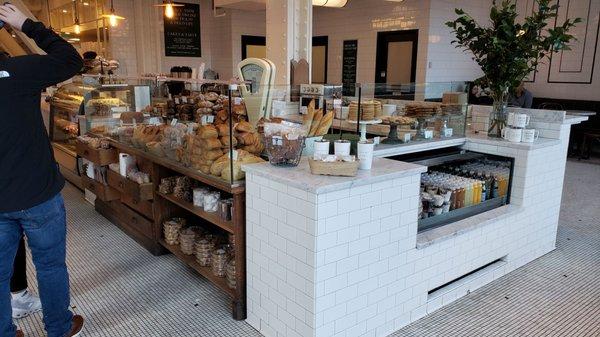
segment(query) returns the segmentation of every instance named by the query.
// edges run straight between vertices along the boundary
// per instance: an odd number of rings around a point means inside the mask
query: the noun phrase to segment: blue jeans
[[[69,290],[69,278],[65,261],[66,255],[66,221],[63,197],[59,194],[51,199],[41,204],[26,210],[6,213],[0,213],[0,337],[15,337],[16,329],[12,321],[12,313],[10,297],[10,281],[13,269],[13,264],[19,243],[23,233],[27,238],[37,273],[40,297],[43,308],[45,327],[49,337],[64,337],[69,335],[72,323],[72,314],[69,310],[70,303]]]

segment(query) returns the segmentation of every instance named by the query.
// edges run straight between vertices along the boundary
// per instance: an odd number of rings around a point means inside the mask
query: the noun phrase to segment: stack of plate
[[[374,120],[376,116],[380,116],[382,113],[382,107],[380,102],[372,100],[361,101],[362,111],[361,121],[369,121]],[[354,121],[358,120],[358,102],[350,102],[348,119]]]

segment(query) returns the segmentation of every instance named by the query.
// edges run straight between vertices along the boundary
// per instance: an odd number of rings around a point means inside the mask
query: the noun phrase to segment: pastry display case
[[[91,87],[86,87],[80,82],[73,82],[62,86],[54,93],[50,99],[50,116],[49,131],[52,142],[59,144],[69,149],[73,152],[75,151],[75,143],[76,139],[79,134],[78,116],[82,112],[81,105],[84,99],[85,92],[91,89]]]
[[[86,91],[93,89],[83,84],[78,77],[72,82],[61,86],[50,98],[49,133],[53,148],[55,158],[59,165],[61,172],[65,177],[69,181],[77,186],[81,187],[80,173],[80,161],[76,153],[76,141],[80,133],[79,117],[83,114],[82,104]]]

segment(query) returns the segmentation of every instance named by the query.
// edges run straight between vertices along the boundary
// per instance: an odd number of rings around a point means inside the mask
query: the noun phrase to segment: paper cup
[[[324,155],[328,155],[329,154],[330,146],[330,141],[326,140],[320,140],[315,142],[314,143],[314,155],[318,155],[319,156]]]
[[[337,156],[346,156],[350,155],[350,149],[351,145],[350,141],[346,140],[336,140],[334,144],[334,154]]]
[[[365,141],[367,142],[362,141],[358,143],[357,148],[358,157],[360,161],[360,166],[358,167],[362,170],[370,170],[372,166],[373,159],[373,155],[375,144],[372,142]]]
[[[383,104],[382,113],[385,116],[391,116],[396,110],[396,105],[394,104]]]

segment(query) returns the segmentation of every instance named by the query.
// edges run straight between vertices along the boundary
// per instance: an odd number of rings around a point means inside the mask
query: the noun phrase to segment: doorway
[[[314,36],[312,42],[312,66],[311,64],[312,83],[323,84],[327,83],[328,52],[328,36]]]
[[[418,50],[418,30],[406,30],[404,31],[378,32],[377,39],[376,70],[375,72],[376,94],[398,96],[398,94],[407,95],[414,95],[414,83],[416,79],[417,52]]]
[[[242,42],[242,60],[249,58],[266,58],[266,37],[262,36],[257,36],[241,35]]]

